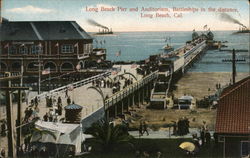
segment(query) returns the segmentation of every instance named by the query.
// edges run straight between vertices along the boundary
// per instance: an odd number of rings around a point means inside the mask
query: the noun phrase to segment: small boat
[[[166,38],[165,42],[169,42],[168,41],[170,42],[168,43],[162,48],[164,51],[164,53],[167,53],[174,50],[174,49],[171,45],[171,37],[167,37],[169,38]]]
[[[170,45],[168,44],[163,47],[164,52],[169,52],[174,50],[174,48]]]

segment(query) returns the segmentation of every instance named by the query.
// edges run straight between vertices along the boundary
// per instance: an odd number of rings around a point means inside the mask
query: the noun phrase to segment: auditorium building
[[[39,70],[41,71],[49,69],[50,73],[56,75],[87,68],[92,61],[100,63],[106,59],[106,49],[93,49],[93,38],[87,33],[74,21],[9,21],[5,19],[2,22],[0,26],[0,73],[9,72],[23,72],[24,76],[36,76]]]

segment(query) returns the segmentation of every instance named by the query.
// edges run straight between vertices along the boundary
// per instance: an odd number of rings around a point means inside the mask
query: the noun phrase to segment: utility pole
[[[6,104],[7,120],[7,125],[8,135],[7,133],[8,137],[8,155],[9,157],[13,157],[15,156],[14,151],[15,147],[14,149],[14,134],[13,125],[12,108],[12,98],[11,94],[10,89],[6,89],[6,100],[7,106]],[[11,80],[9,80],[7,86],[7,88],[11,87]],[[10,73],[8,73],[9,75],[10,78]]]
[[[241,51],[239,50],[237,50],[233,49],[232,52],[232,59],[224,59],[221,61],[226,62],[231,62],[232,64],[232,84],[235,84],[236,79],[235,81],[236,75],[236,62],[245,61],[247,60],[243,59],[236,59],[236,53],[235,55],[236,51],[239,52]]]
[[[18,100],[17,119],[16,126],[20,126],[21,124],[21,107],[22,101],[21,90],[27,90],[30,88],[24,87],[11,87],[11,80],[14,79],[22,77],[20,76],[11,76],[11,72],[7,72],[8,76],[3,78],[0,78],[0,81],[3,81],[7,80],[8,84],[7,83],[7,87],[1,87],[1,90],[5,90],[6,92],[6,109],[7,113],[6,117],[7,121],[8,141],[8,156],[11,157],[16,157],[15,151],[14,138],[13,118],[13,116],[12,111],[13,113],[12,106],[12,97],[11,95],[12,91],[18,90],[18,94],[19,96]],[[17,130],[17,146],[20,146],[21,138],[21,130],[19,127]]]

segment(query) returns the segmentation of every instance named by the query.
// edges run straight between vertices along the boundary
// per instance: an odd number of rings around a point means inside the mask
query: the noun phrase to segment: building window
[[[244,157],[249,155],[250,153],[250,141],[242,141],[241,144],[241,157]]]
[[[84,44],[83,47],[83,52],[84,50],[83,54],[90,54],[93,48],[93,46],[90,42],[89,44]]]
[[[25,46],[23,46],[19,48],[19,53],[22,54],[28,54],[28,48]]]
[[[42,53],[43,49],[42,47],[36,45],[32,45],[31,48],[31,54],[35,54]]]
[[[64,53],[73,53],[74,52],[74,48],[73,45],[67,44],[69,45],[62,45],[61,48],[61,52]]]
[[[16,46],[10,46],[9,49],[9,54],[17,54],[17,51]]]

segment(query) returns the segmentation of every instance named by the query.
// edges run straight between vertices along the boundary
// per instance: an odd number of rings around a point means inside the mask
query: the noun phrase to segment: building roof
[[[64,109],[76,110],[84,108],[82,106],[75,104],[71,104],[66,106],[65,105]]]
[[[20,40],[24,41],[37,40],[71,40],[88,39],[92,39],[90,35],[85,32],[75,21],[4,21],[0,27],[0,41],[7,41]]]
[[[182,96],[178,99],[185,100],[193,100],[193,97],[191,96]]]
[[[250,76],[248,76],[248,77],[238,82],[233,85],[226,88],[225,88],[221,94],[219,101],[219,105],[217,111],[216,125],[215,128],[216,133],[231,134],[250,134]]]

